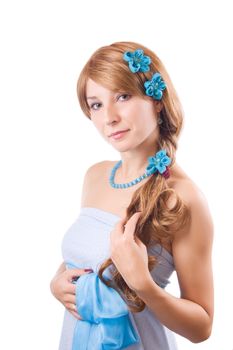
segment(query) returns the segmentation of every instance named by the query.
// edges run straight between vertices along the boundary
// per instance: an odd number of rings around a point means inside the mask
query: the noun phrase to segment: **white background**
[[[185,112],[185,124],[179,143],[176,160],[196,183],[207,197],[215,225],[215,237],[213,251],[213,263],[215,282],[215,319],[211,337],[203,343],[194,344],[177,335],[179,350],[229,350],[233,350],[232,327],[232,228],[231,187],[232,161],[232,34],[232,13],[229,1],[92,1],[24,1],[8,1],[0,3],[0,117],[1,187],[0,191],[1,213],[1,261],[0,316],[2,320],[0,349],[57,349],[63,318],[64,307],[50,294],[49,282],[62,261],[61,250],[61,241],[66,230],[79,214],[82,181],[86,169],[94,163],[105,159],[118,160],[118,154],[106,144],[79,108],[76,93],[76,83],[78,75],[86,61],[98,47],[118,41],[136,41],[154,50],[164,63],[176,88]],[[169,290],[173,295],[179,292],[174,275]]]

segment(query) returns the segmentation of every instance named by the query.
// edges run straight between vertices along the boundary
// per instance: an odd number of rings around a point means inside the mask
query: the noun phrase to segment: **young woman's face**
[[[107,89],[90,79],[88,79],[86,90],[87,102],[90,108],[91,119],[97,129],[106,141],[110,143],[113,147],[119,151],[124,151],[136,147],[144,142],[145,144],[149,139],[154,145],[158,136],[158,131],[156,107],[156,102],[149,97],[142,98],[138,96],[130,95],[125,91],[113,92]],[[111,134],[122,130],[127,130],[127,131],[117,136],[110,136]]]

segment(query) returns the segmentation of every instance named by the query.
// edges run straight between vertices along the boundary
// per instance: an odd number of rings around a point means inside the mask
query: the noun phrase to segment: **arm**
[[[104,176],[103,170],[105,166],[108,161],[101,161],[99,162],[94,164],[89,167],[86,171],[83,182],[82,186],[81,201],[81,207],[92,205],[93,200],[92,198],[99,195],[99,194],[98,186],[95,185],[100,181],[101,181],[103,176]]]
[[[72,279],[84,273],[85,271],[81,269],[72,269],[70,270],[66,268],[66,263],[62,262],[50,283],[50,289],[55,298],[61,302],[70,313],[74,316],[80,319],[80,318],[76,311],[75,288],[74,284],[72,283]],[[90,190],[90,182],[94,179],[95,173],[94,171],[100,162],[94,165],[88,168],[84,177],[82,191],[82,196],[81,205],[85,205],[87,201]]]
[[[62,274],[66,269],[66,268],[64,260],[61,265],[59,267],[55,274],[50,282],[50,289],[53,295],[55,296],[54,291],[54,283],[56,283],[58,276]]]
[[[63,263],[59,266],[59,268],[56,273],[54,277],[55,277],[66,270],[65,262],[61,262]]]
[[[213,304],[213,282],[211,260],[211,256],[213,237],[213,224],[206,200],[199,190],[191,188],[185,190],[189,195],[189,204],[191,212],[191,223],[188,231],[175,235],[173,242],[173,256],[181,293],[181,297],[177,298],[160,288],[151,278],[142,290],[135,291],[138,295],[147,305],[159,320],[163,324],[168,328],[195,343],[206,340],[210,335],[212,327],[214,309]]]
[[[58,276],[66,270],[65,262],[62,262],[62,263],[59,267],[54,276],[50,282],[50,289],[53,295],[54,295],[54,288],[53,286],[55,282],[56,281]]]

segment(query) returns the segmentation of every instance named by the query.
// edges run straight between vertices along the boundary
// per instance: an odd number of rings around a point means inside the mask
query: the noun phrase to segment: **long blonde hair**
[[[159,116],[163,121],[159,128],[159,137],[157,141],[158,149],[166,149],[167,153],[172,160],[170,167],[175,163],[175,154],[177,147],[178,137],[181,131],[183,123],[183,112],[182,107],[170,78],[164,66],[156,54],[144,46],[134,42],[117,42],[110,45],[102,47],[94,52],[81,71],[77,84],[77,92],[78,98],[81,108],[86,116],[90,119],[90,109],[86,97],[86,85],[89,78],[108,89],[115,91],[125,91],[137,96],[145,97],[144,82],[152,77],[152,72],[159,72],[166,84],[166,88],[163,92],[163,96],[161,100],[162,106]],[[148,248],[155,244],[171,243],[174,234],[184,228],[189,223],[190,215],[189,208],[178,195],[174,189],[168,187],[166,179],[160,175],[152,175],[147,182],[136,190],[133,194],[132,199],[127,209],[125,223],[137,211],[142,211],[143,215],[141,215],[137,223],[135,232],[137,236]],[[137,295],[134,291],[130,289],[118,271],[110,257],[101,266],[98,273],[100,279],[107,285],[117,289],[122,295],[128,304],[129,308],[132,312],[139,312],[144,309],[145,304]],[[128,65],[123,59],[123,53],[126,51],[134,51],[139,48],[143,49],[145,55],[149,56],[152,62],[150,66],[150,71],[145,73],[140,72],[133,74],[129,69]],[[107,267],[111,267],[112,275],[112,282],[103,278],[103,272]],[[148,266],[150,272],[153,269],[157,261],[156,257],[148,255]],[[175,199],[175,205],[171,208],[168,204],[168,200],[172,195]]]

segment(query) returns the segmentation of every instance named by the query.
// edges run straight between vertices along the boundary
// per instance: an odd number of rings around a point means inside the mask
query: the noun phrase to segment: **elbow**
[[[203,329],[194,336],[192,336],[189,340],[193,343],[200,343],[205,341],[211,336],[212,330],[212,325],[208,326],[210,327],[203,327]]]

